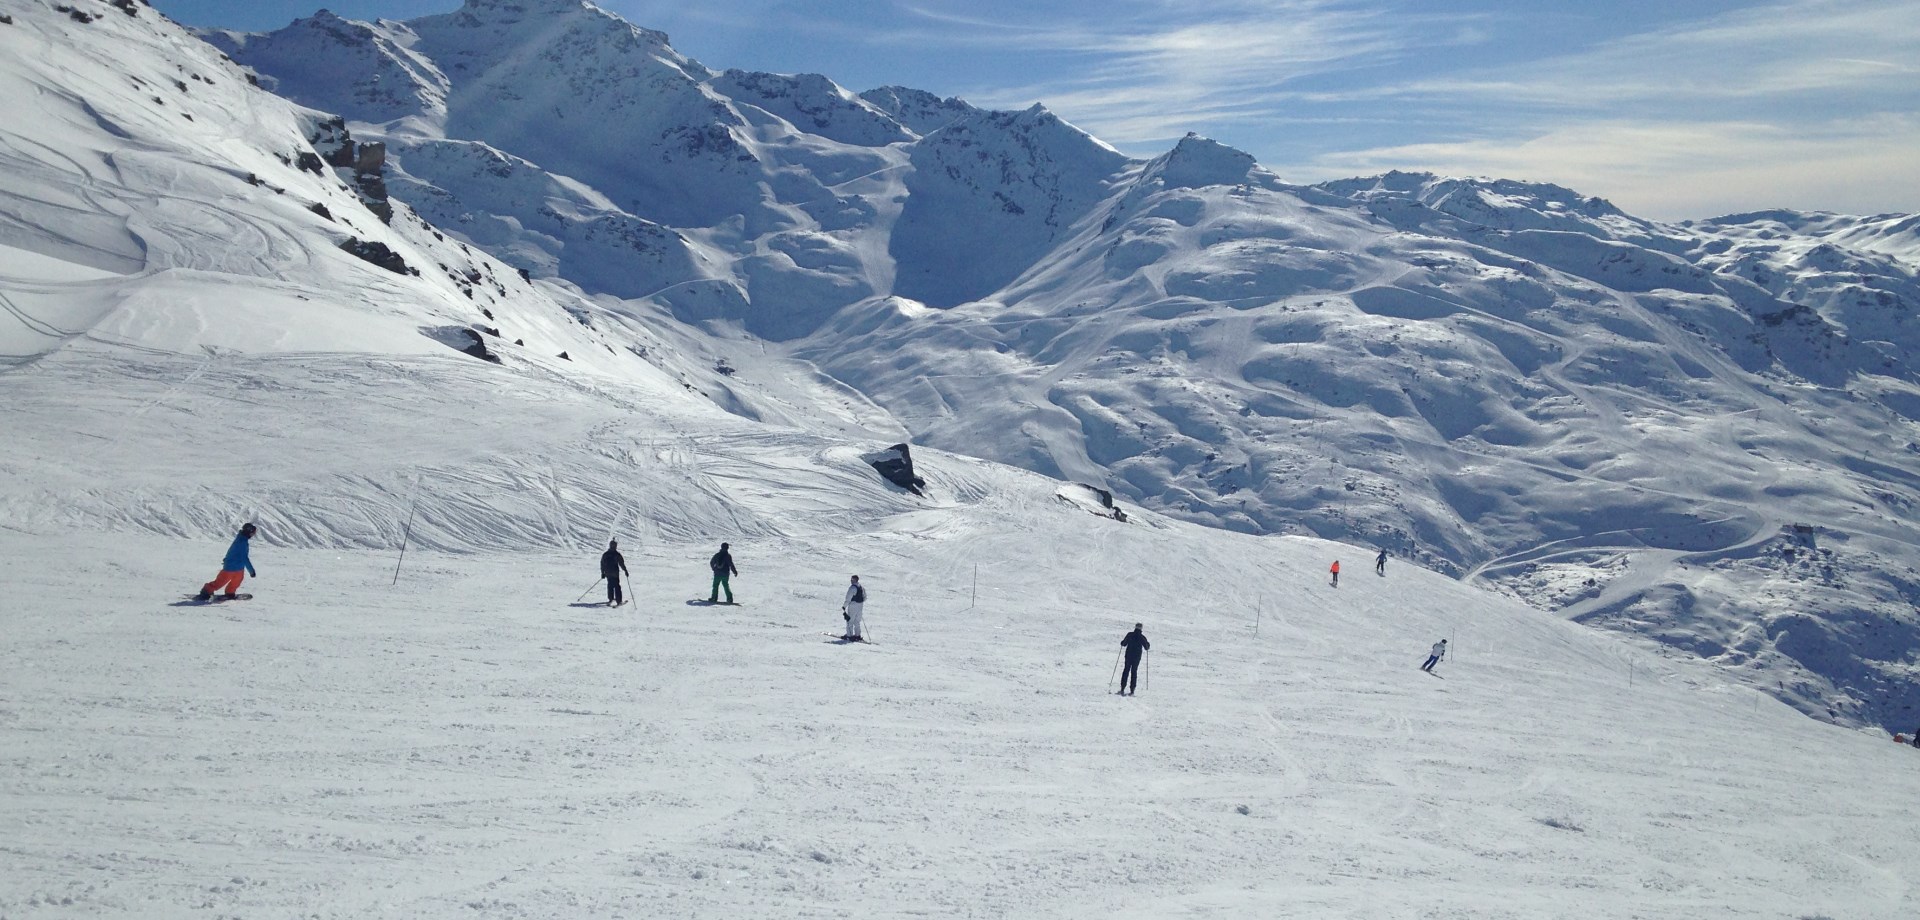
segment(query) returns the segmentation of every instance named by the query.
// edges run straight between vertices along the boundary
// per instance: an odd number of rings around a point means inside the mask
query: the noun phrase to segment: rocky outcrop
[[[308,139],[321,163],[332,168],[346,179],[367,208],[385,223],[391,224],[394,212],[384,178],[386,159],[386,144],[379,142],[355,142],[342,117],[335,116],[314,122],[308,129]],[[301,162],[304,169],[308,165],[307,154],[303,153]]]
[[[402,257],[385,244],[377,241],[367,241],[354,236],[339,244],[339,248],[365,261],[397,274],[419,276],[419,270],[409,266]]]

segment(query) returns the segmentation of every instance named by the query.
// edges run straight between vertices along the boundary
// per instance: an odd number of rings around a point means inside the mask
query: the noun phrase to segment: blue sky
[[[1555,182],[1610,199],[1633,213],[1672,220],[1781,206],[1861,213],[1920,210],[1920,6],[1913,0],[1608,0],[1372,0],[910,0],[593,0],[641,26],[668,32],[676,48],[712,67],[825,74],[853,90],[900,83],[994,108],[1022,108],[1037,101],[1131,155],[1151,157],[1191,130],[1246,150],[1288,181],[1306,181],[1399,168]],[[270,30],[325,5],[344,17],[404,19],[456,9],[459,0],[152,0],[161,11],[188,24]]]

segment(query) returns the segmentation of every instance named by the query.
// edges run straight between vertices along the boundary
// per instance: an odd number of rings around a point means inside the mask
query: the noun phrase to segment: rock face
[[[909,446],[905,443],[899,443],[885,450],[864,455],[862,459],[871,464],[882,477],[916,495],[924,495],[925,480],[915,474]]]
[[[404,275],[419,275],[418,270],[408,265],[403,257],[382,242],[362,240],[356,237],[347,239],[339,244],[339,248],[363,260],[394,273]]]
[[[384,222],[391,224],[394,212],[384,179],[386,145],[378,141],[356,143],[343,118],[335,116],[314,121],[309,128],[308,139],[320,162],[334,169],[347,178],[367,208]]]

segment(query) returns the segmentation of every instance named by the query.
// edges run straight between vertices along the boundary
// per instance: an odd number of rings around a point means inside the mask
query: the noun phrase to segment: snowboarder
[[[1375,560],[1376,572],[1377,575],[1384,576],[1384,571],[1388,556],[1387,552],[1383,547],[1379,552]]]
[[[727,598],[726,603],[730,605],[736,603],[729,582],[730,576],[738,574],[729,550],[729,543],[722,543],[720,549],[710,560],[710,567],[713,573],[713,581],[708,603],[718,603],[719,593],[724,590]]]
[[[600,567],[603,578],[607,581],[608,599],[608,606],[615,607],[622,605],[624,601],[620,578],[624,574],[630,574],[625,565],[623,556],[618,550],[617,540],[610,540],[609,546],[600,559]]]
[[[212,599],[215,591],[224,589],[223,599],[233,600],[237,595],[237,591],[247,576],[257,577],[249,556],[250,539],[256,532],[256,526],[249,522],[242,526],[225,555],[220,572],[214,580],[205,584],[196,596],[196,600],[205,601]]]
[[[1340,569],[1339,560],[1334,560],[1330,568],[1331,582],[1332,586],[1337,587]]]
[[[1125,663],[1120,679],[1120,695],[1132,695],[1138,680],[1139,667],[1144,654],[1150,647],[1150,643],[1143,633],[1143,624],[1136,623],[1134,629],[1123,638],[1120,643],[1125,651]]]
[[[1442,639],[1431,647],[1430,657],[1421,665],[1421,670],[1431,673],[1434,666],[1444,658],[1448,650],[1447,639]]]
[[[839,638],[849,641],[865,641],[862,633],[863,625],[862,615],[866,594],[858,575],[852,575],[843,605],[843,619],[846,623],[846,633]]]

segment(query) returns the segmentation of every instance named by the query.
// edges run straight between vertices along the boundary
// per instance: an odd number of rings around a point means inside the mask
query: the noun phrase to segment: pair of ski
[[[232,595],[218,595],[204,596],[197,594],[184,596],[186,600],[206,604],[213,604],[231,601],[241,601],[253,599],[254,595],[250,593],[241,593]]]

